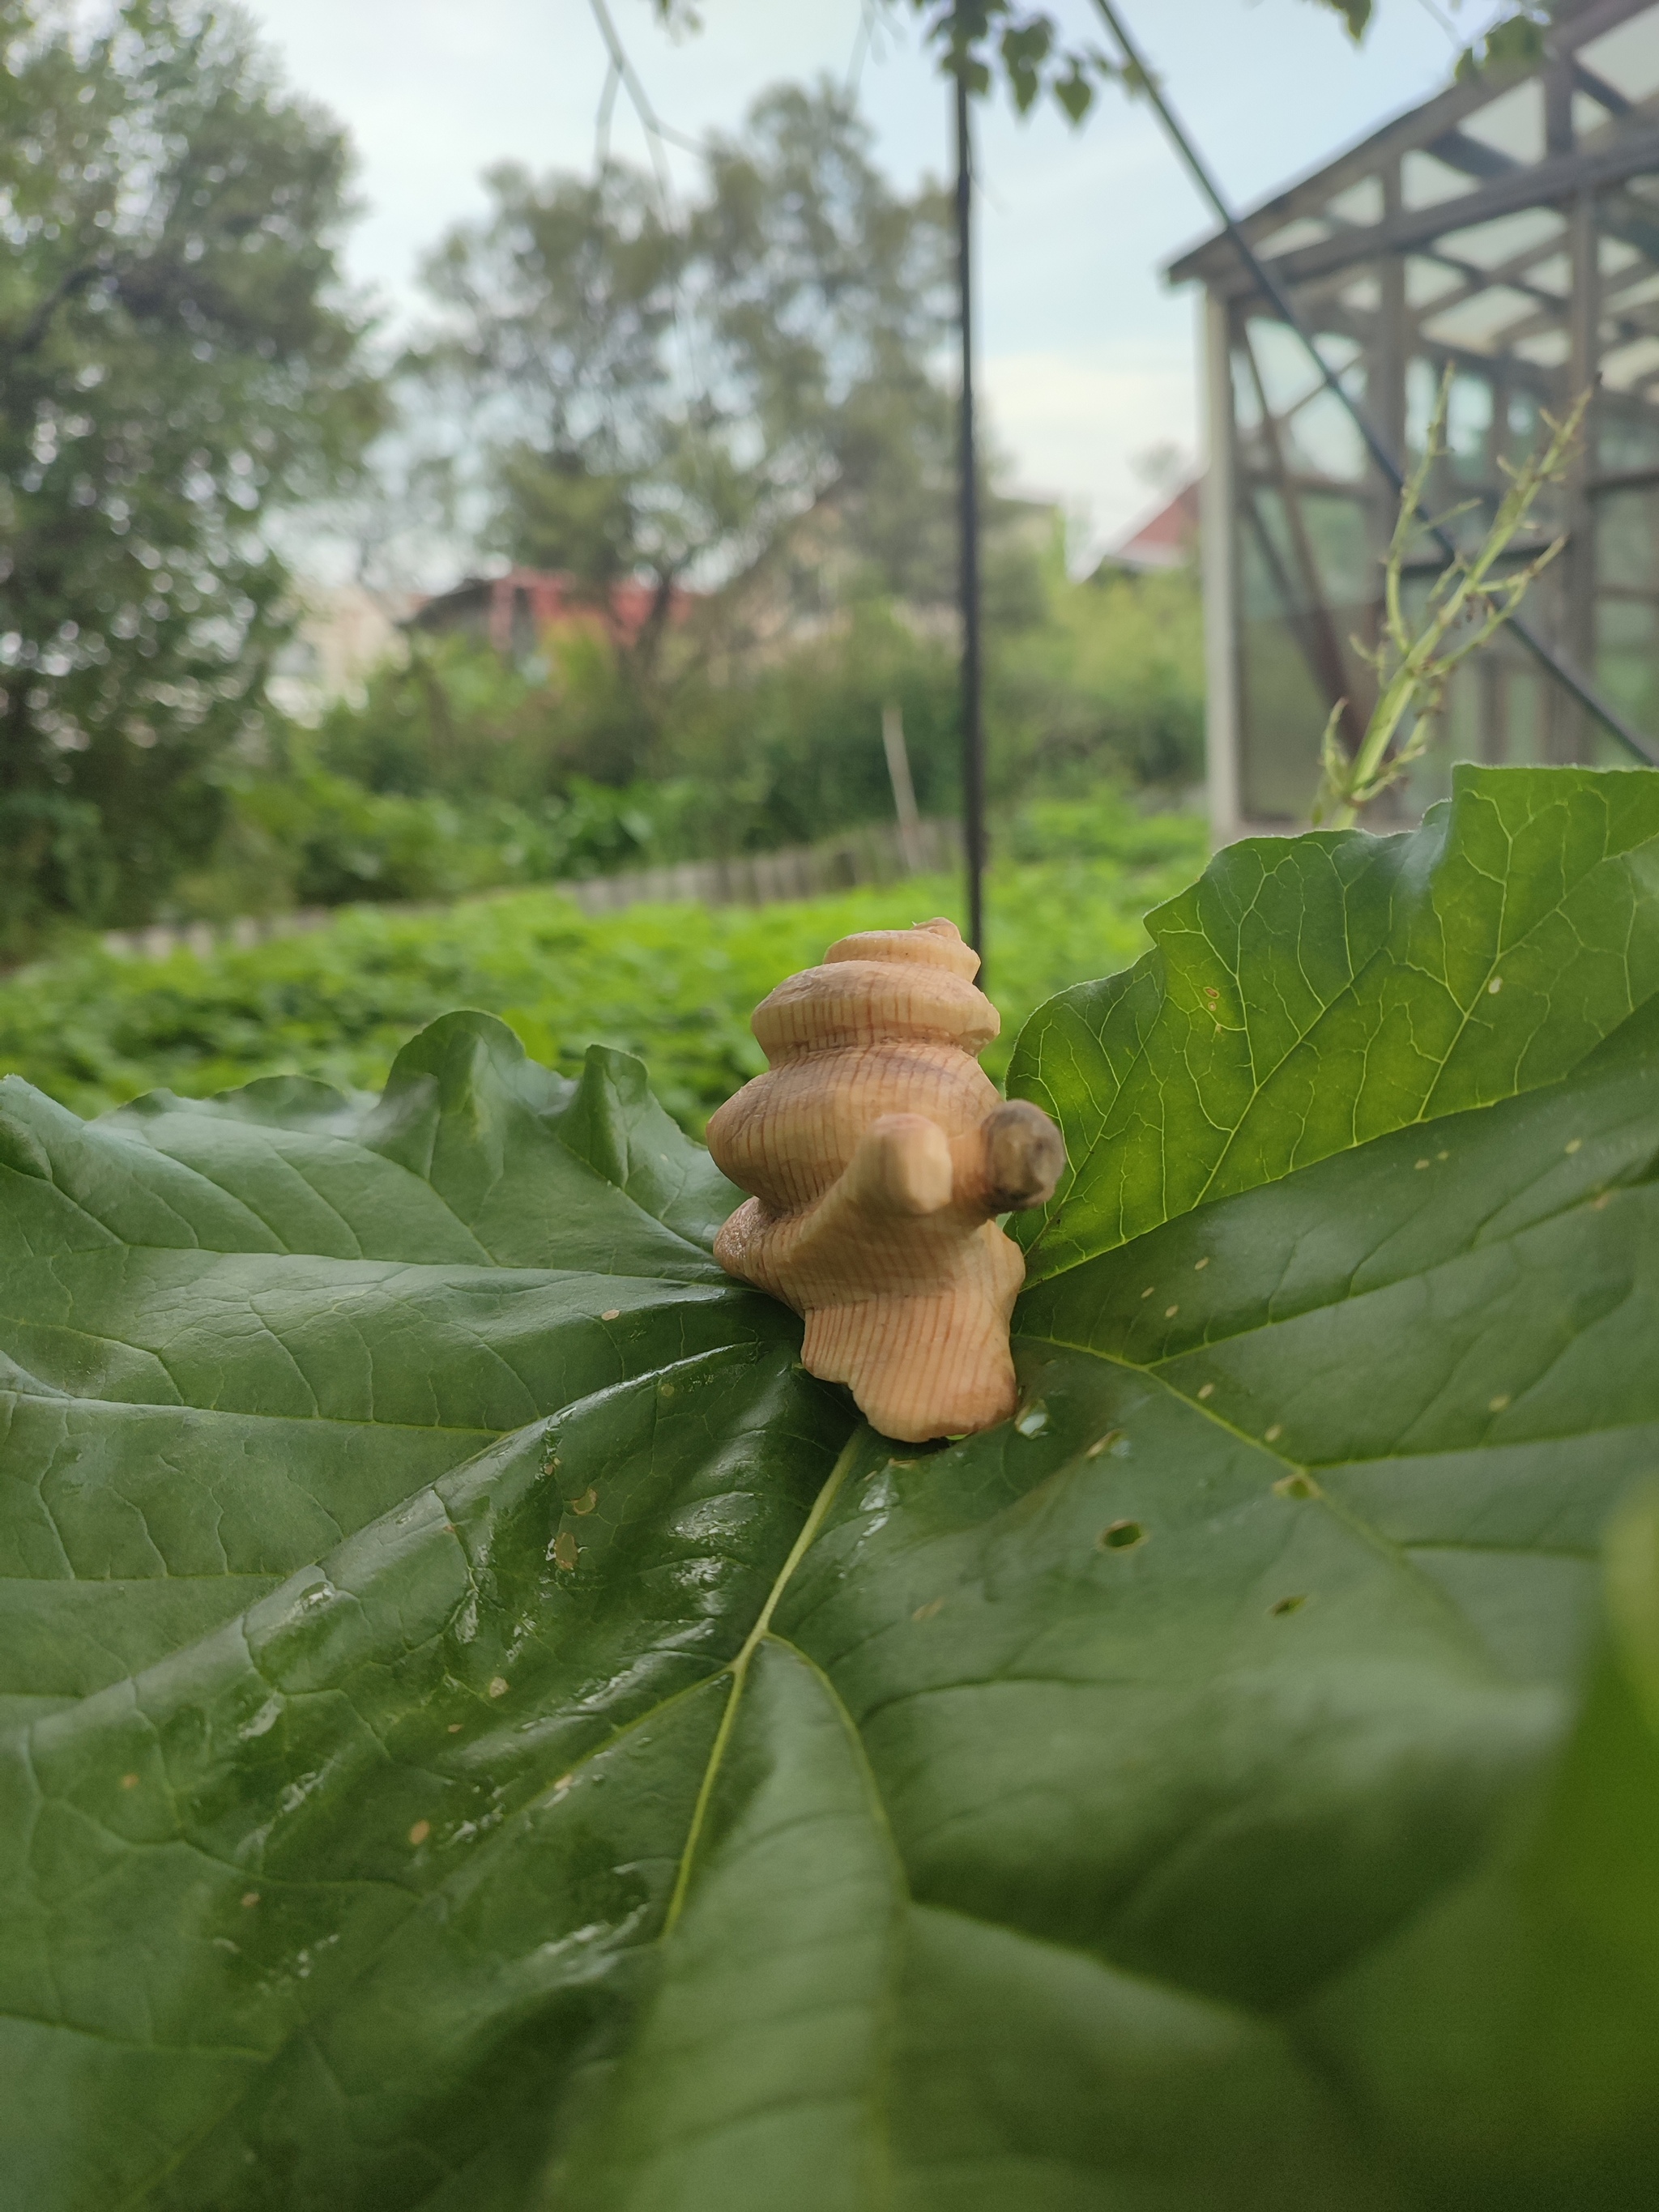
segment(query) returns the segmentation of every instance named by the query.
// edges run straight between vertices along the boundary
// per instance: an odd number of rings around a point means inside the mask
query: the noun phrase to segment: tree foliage
[[[590,917],[545,887],[417,913],[356,904],[320,928],[257,946],[135,962],[95,949],[62,956],[0,981],[0,1073],[16,1073],[82,1115],[99,1115],[157,1087],[192,1097],[295,1071],[349,1091],[377,1091],[410,1037],[456,1003],[501,1015],[538,1060],[562,1075],[579,1074],[589,1042],[649,1056],[655,1095],[690,1134],[762,1064],[748,1022],[754,1005],[787,975],[815,963],[826,944],[863,927],[904,927],[955,905],[961,888],[955,872],[757,908],[652,904]],[[988,894],[998,951],[994,992],[1006,1033],[986,1057],[990,1073],[1001,1077],[1018,1024],[1076,975],[1128,963],[1145,948],[1144,912],[1189,882],[1206,851],[1204,825],[1191,815],[1148,814],[1099,795],[1091,802],[1038,802],[1008,820],[1003,844],[1014,856],[992,870]],[[316,857],[325,865],[407,864],[394,834],[412,843],[409,813],[440,802],[386,799],[392,836],[349,815],[342,795],[337,834]],[[450,869],[465,866],[471,823],[464,820],[428,856]],[[305,802],[310,780],[273,787],[272,798]]]
[[[943,71],[963,76],[972,96],[987,97],[1000,86],[1019,113],[1026,113],[1047,97],[1074,124],[1084,121],[1103,84],[1116,82],[1131,93],[1145,88],[1136,65],[1069,33],[1056,15],[1024,0],[907,0]],[[1477,75],[1485,68],[1531,67],[1541,58],[1548,25],[1576,0],[1510,0],[1483,31],[1461,51],[1455,70],[1460,79]],[[1312,4],[1340,19],[1354,44],[1362,44],[1376,17],[1376,0],[1312,0]],[[701,28],[703,15],[696,0],[653,0],[659,18],[672,27]],[[872,8],[902,5],[902,0],[871,0]]]
[[[853,561],[872,562],[888,589],[939,575],[939,531],[949,465],[949,407],[927,367],[945,305],[946,234],[939,193],[895,194],[871,162],[867,131],[843,96],[826,85],[773,89],[755,105],[738,140],[713,143],[701,192],[684,211],[666,210],[648,179],[615,162],[592,179],[500,167],[488,179],[495,205],[484,222],[458,227],[426,263],[425,279],[440,318],[411,356],[410,367],[459,410],[469,440],[481,439],[495,541],[517,560],[573,574],[597,602],[621,579],[646,575],[654,592],[644,629],[618,641],[642,678],[657,666],[676,586],[689,578],[726,584],[773,556],[805,514],[833,512]]]
[[[206,848],[218,823],[211,765],[243,728],[283,623],[283,572],[262,531],[275,509],[336,483],[378,419],[378,397],[361,363],[362,323],[340,296],[333,245],[345,212],[346,146],[326,118],[281,90],[240,20],[167,0],[122,0],[94,18],[56,0],[4,0],[0,11],[0,944],[44,910],[105,921],[137,915],[183,858]]]

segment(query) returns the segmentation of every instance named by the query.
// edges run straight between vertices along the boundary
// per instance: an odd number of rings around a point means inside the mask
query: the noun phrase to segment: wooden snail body
[[[815,1376],[848,1383],[864,1415],[884,1435],[913,1442],[985,1428],[1011,1414],[1017,1401],[1008,1322],[1024,1274],[1023,1257],[994,1217],[1047,1200],[1065,1161],[1059,1130],[1036,1106],[1002,1100],[975,1057],[999,1032],[999,1015],[973,981],[980,963],[949,921],[935,920],[909,930],[861,933],[831,945],[822,965],[787,979],[757,1008],[751,1024],[770,1066],[718,1109],[708,1127],[708,1148],[723,1173],[752,1195],[723,1225],[714,1248],[721,1267],[787,1303],[805,1318],[804,1363]]]

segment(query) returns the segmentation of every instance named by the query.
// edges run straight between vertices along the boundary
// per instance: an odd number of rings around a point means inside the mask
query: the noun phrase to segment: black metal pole
[[[963,789],[969,944],[981,955],[981,983],[984,981],[983,879],[986,855],[985,793],[977,483],[973,370],[972,203],[971,118],[964,61],[959,60],[954,76],[957,167],[956,207],[961,374],[959,418],[959,506]]]
[[[1365,413],[1329,366],[1283,284],[1255,252],[1224,197],[1128,36],[1110,0],[1095,0],[1095,4],[1151,101],[1171,143],[1216,215],[1251,277],[1304,348],[1324,383],[1353,421],[1376,466],[1398,494],[1405,486],[1403,469]],[[1650,766],[1659,767],[1659,748],[1609,703],[1517,613],[1509,617],[1507,626],[1570,696],[1633,756]],[[1457,558],[1458,548],[1439,525],[1426,521],[1423,526],[1449,560]]]

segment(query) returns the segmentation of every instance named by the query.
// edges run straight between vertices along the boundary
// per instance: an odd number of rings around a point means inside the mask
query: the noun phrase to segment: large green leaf
[[[1147,918],[1155,949],[1123,974],[1060,994],[1027,1024],[1011,1066],[1009,1090],[1045,1105],[1067,1133],[1071,1174],[1053,1206],[1023,1224],[1031,1279],[1059,1272],[1212,1198],[1250,1188],[1389,1130],[1492,1101],[1559,1078],[1659,987],[1659,777],[1646,770],[1594,775],[1480,769],[1456,769],[1453,794],[1413,835],[1379,840],[1358,830],[1244,842],[1223,852],[1198,884]]]
[[[453,1015],[410,1046],[378,1105],[283,1081],[196,1106],[156,1098],[88,1126],[15,1084],[0,1093],[0,1350],[9,1360],[0,1481],[0,2204],[25,2212],[1244,2212],[1646,2207],[1659,2149],[1659,1513],[1642,1484],[1659,1471],[1659,975],[1644,837],[1659,778],[1489,772],[1416,840],[1299,840],[1224,856],[1202,902],[1252,867],[1276,882],[1273,930],[1237,942],[1237,988],[1253,1020],[1323,962],[1351,961],[1303,880],[1386,878],[1394,914],[1355,969],[1380,1019],[1358,1075],[1340,1020],[1304,1015],[1301,1091],[1259,1084],[1251,1158],[1222,1133],[1196,1192],[1091,1165],[1087,1093],[1050,1085],[1082,1170],[1061,1200],[1052,1262],[1021,1305],[1018,1420],[946,1449],[895,1449],[798,1367],[799,1325],[714,1268],[707,1245],[732,1194],[652,1104],[634,1063],[597,1053],[574,1087],[531,1066],[499,1023]],[[1480,974],[1482,917],[1529,912],[1426,1089],[1432,979]],[[1111,1157],[1192,1113],[1170,1070],[1194,1060],[1154,1006],[1139,1104]],[[1577,860],[1555,903],[1571,920],[1545,980],[1538,824]],[[1508,840],[1476,855],[1483,806]]]

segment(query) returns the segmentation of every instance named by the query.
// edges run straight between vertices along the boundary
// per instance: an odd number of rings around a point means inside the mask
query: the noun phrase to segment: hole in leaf
[[[1022,1411],[1016,1419],[1014,1425],[1018,1432],[1028,1437],[1040,1433],[1048,1426],[1048,1410],[1043,1401],[1040,1400],[1034,1401]]]
[[[1133,1520],[1122,1519],[1110,1524],[1102,1531],[1097,1540],[1097,1549],[1120,1551],[1134,1547],[1146,1540],[1146,1532],[1141,1524]]]
[[[1085,1457],[1094,1458],[1107,1451],[1121,1436],[1121,1430],[1114,1429],[1107,1431],[1087,1448]]]
[[[1316,1498],[1322,1495],[1318,1485],[1304,1472],[1297,1471],[1280,1478],[1272,1485],[1274,1494],[1286,1498],[1301,1499]]]

